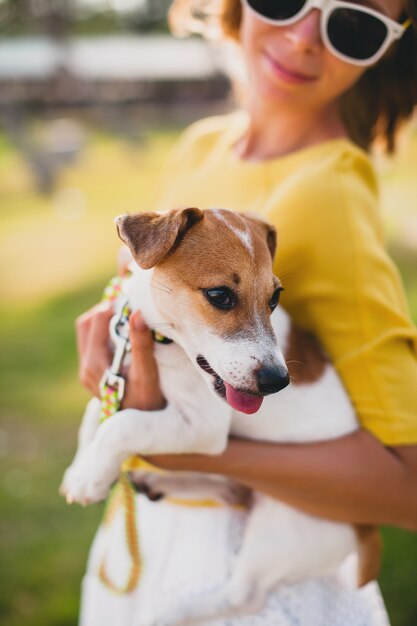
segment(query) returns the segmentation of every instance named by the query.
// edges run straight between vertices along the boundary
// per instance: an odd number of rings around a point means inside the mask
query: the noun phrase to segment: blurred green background
[[[178,128],[159,128],[150,133],[144,144],[135,147],[116,137],[92,132],[81,158],[62,172],[54,192],[46,197],[35,192],[31,173],[20,154],[0,134],[0,185],[2,296],[1,311],[1,374],[2,424],[0,434],[1,469],[0,500],[2,515],[0,534],[2,544],[0,594],[0,622],[9,626],[68,626],[76,624],[80,581],[85,565],[88,548],[102,512],[102,506],[86,508],[67,506],[57,492],[60,479],[75,449],[76,432],[87,396],[77,381],[77,363],[73,329],[75,317],[98,300],[107,278],[114,273],[118,244],[112,218],[123,211],[153,208],[162,163],[178,132]],[[417,134],[415,130],[395,162],[379,162],[385,220],[392,250],[403,274],[413,315],[417,322],[417,184],[414,167],[417,161]],[[393,626],[415,626],[417,622],[417,535],[387,528],[384,532],[385,552],[381,583]]]

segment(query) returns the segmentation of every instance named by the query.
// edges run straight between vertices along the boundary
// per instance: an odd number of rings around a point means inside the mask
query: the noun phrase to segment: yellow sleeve
[[[417,443],[417,332],[410,319],[400,276],[384,247],[371,166],[365,162],[346,155],[330,168],[313,168],[308,175],[295,180],[271,202],[265,213],[266,217],[277,225],[279,241],[275,269],[286,289],[282,303],[297,323],[317,336],[333,361],[347,389],[362,425],[388,446]]]

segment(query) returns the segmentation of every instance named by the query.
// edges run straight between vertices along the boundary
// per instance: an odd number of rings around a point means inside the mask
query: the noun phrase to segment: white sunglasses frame
[[[403,25],[399,23],[380,12],[358,4],[341,0],[306,0],[305,4],[297,14],[286,20],[277,20],[266,17],[257,11],[249,4],[249,0],[242,0],[248,10],[256,16],[261,21],[277,26],[284,26],[291,25],[302,19],[309,12],[313,9],[318,9],[321,11],[320,22],[320,32],[321,38],[325,46],[333,55],[347,63],[358,66],[367,67],[373,65],[382,57],[393,42],[401,38],[404,33],[411,23],[411,20],[407,20]],[[334,9],[339,9],[341,8],[352,9],[372,16],[378,19],[386,26],[387,34],[383,43],[376,53],[367,59],[355,59],[344,54],[337,50],[331,42],[327,34],[327,26],[330,16]]]

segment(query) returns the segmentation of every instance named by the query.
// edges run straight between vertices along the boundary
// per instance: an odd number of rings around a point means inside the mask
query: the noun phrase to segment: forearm
[[[372,436],[365,431],[361,430],[353,434],[336,440],[305,444],[288,444],[262,443],[231,439],[227,450],[220,456],[187,455],[176,457],[155,457],[151,461],[167,469],[187,470],[221,474],[225,475],[273,497],[284,501],[308,513],[331,519],[356,523],[385,524],[417,530],[417,473],[410,471],[396,454],[385,448]]]

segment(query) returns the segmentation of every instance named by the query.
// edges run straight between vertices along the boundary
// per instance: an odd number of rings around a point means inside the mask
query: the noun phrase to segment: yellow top
[[[176,206],[221,207],[258,213],[275,225],[278,231],[278,249],[273,269],[285,287],[281,302],[297,325],[315,334],[330,356],[342,378],[363,426],[388,445],[417,443],[417,332],[410,319],[400,277],[384,246],[375,174],[367,154],[345,139],[331,140],[276,159],[259,162],[241,161],[231,147],[241,136],[247,123],[246,114],[240,113],[198,121],[185,131],[171,157],[159,209],[168,209]]]

